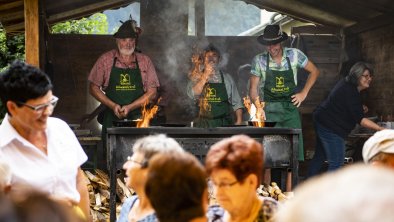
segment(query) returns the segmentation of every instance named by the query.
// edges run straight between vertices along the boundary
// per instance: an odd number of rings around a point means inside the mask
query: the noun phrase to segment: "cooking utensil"
[[[276,124],[276,122],[265,121],[263,124],[263,127],[274,127]],[[248,125],[251,126],[257,126],[258,124],[257,122],[259,121],[248,121]]]
[[[172,123],[166,123],[164,124],[160,124],[160,126],[165,127],[186,127],[186,124]]]
[[[113,126],[116,127],[135,127],[138,125],[136,124],[140,122],[143,121],[139,119],[135,120],[132,120],[124,119],[122,120],[114,120],[113,122]]]

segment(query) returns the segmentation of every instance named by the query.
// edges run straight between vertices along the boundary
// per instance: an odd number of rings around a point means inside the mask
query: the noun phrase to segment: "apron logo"
[[[214,88],[207,88],[208,92],[207,93],[207,97],[216,97],[216,89]]]
[[[116,85],[116,90],[135,90],[136,86],[131,84],[131,79],[129,74],[127,73],[123,74],[120,74],[120,79],[119,81],[120,85]]]
[[[284,77],[282,76],[278,77],[275,77],[276,84],[275,87],[272,87],[271,90],[272,93],[284,93],[289,92],[290,88],[287,86],[285,86],[284,79]]]
[[[127,74],[120,74],[120,85],[128,85],[132,84],[130,82],[130,75],[126,73]]]
[[[284,77],[276,77],[276,87],[279,88],[283,88],[284,86]]]

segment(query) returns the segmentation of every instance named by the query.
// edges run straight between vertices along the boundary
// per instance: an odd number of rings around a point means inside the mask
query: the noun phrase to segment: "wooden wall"
[[[394,54],[393,56],[394,48],[394,24],[391,25],[359,34],[358,38],[360,42],[361,55],[364,60],[373,64],[374,65],[375,73],[370,89],[367,90],[365,98],[366,103],[369,108],[371,116],[377,116],[384,121],[394,121],[393,117],[394,111]]]

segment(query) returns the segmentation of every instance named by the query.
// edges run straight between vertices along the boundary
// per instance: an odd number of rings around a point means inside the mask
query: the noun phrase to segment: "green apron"
[[[294,76],[290,61],[288,57],[285,58],[290,69],[283,71],[269,70],[269,56],[267,56],[266,77],[264,89],[264,100],[266,103],[265,108],[265,112],[267,120],[273,122],[277,122],[275,127],[294,128],[301,129],[301,122],[299,113],[296,106],[293,105],[291,101],[291,97],[294,93],[296,86],[294,80]],[[302,161],[304,160],[303,147],[303,138],[301,133],[299,140],[299,150],[298,159]]]
[[[228,100],[228,96],[223,76],[222,72],[220,72],[221,78],[221,83],[206,83],[204,87],[202,95],[199,102],[203,102],[201,100],[208,103],[206,110],[202,110],[200,104],[200,114],[195,122],[195,126],[205,128],[218,127],[226,125],[230,125],[234,124],[231,114],[232,114],[231,109],[232,107]]]
[[[113,101],[121,106],[129,104],[141,97],[144,93],[142,79],[137,59],[136,60],[136,68],[133,69],[127,68],[124,69],[115,67],[116,60],[117,58],[115,56],[114,60],[110,75],[109,84],[105,91],[107,97]],[[107,127],[113,127],[113,120],[121,120],[112,112],[114,111],[110,109],[106,109],[104,116],[102,127],[103,136],[105,136]],[[127,119],[133,120],[141,117],[141,109],[135,109],[128,113]]]

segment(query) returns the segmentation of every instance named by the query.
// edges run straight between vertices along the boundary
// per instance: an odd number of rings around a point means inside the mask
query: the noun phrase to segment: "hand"
[[[117,104],[113,107],[113,111],[116,116],[120,119],[122,119],[122,113],[121,106]]]
[[[123,118],[127,118],[128,114],[131,110],[130,109],[126,104],[125,106],[121,107],[121,117]]]
[[[306,96],[307,95],[301,92],[296,94],[295,94],[291,96],[293,105],[299,107],[304,100],[305,100]]]
[[[362,105],[363,107],[363,113],[366,114],[369,110],[367,106],[366,105]]]
[[[256,118],[258,121],[262,121],[264,120],[265,122],[266,118],[265,112],[263,108],[257,108],[256,112],[255,116],[256,114]]]
[[[242,121],[240,120],[238,120],[233,124],[237,125],[241,125],[242,123]]]

